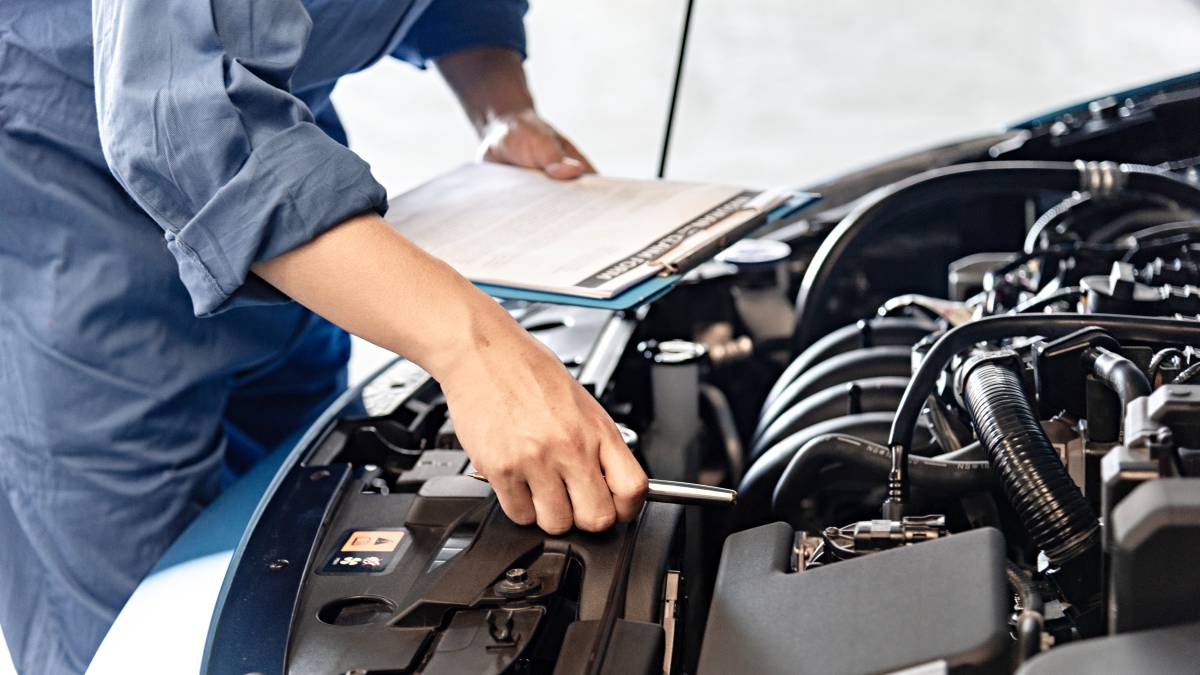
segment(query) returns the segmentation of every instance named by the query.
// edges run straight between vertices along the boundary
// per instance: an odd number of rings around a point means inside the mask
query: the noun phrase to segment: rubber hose
[[[1134,399],[1151,394],[1151,385],[1144,372],[1129,359],[1099,346],[1093,346],[1085,351],[1083,356],[1085,364],[1090,367],[1094,375],[1117,395],[1121,405],[1120,414],[1122,418],[1129,403]]]
[[[701,383],[699,387],[702,398],[707,403],[713,414],[715,422],[721,435],[728,465],[730,482],[735,485],[740,481],[743,470],[744,459],[741,438],[738,431],[732,408],[725,394],[717,386],[707,383]]]
[[[911,346],[883,346],[856,350],[836,355],[816,365],[799,376],[766,408],[760,417],[754,435],[755,445],[768,428],[787,410],[807,397],[830,387],[856,380],[874,377],[908,377],[912,371],[912,359]]]
[[[1018,649],[1018,665],[1041,652],[1042,632],[1044,621],[1044,604],[1041,596],[1029,575],[1011,561],[1006,561],[1006,576],[1009,584],[1020,601],[1021,611],[1017,621]]]
[[[926,335],[936,329],[935,324],[925,318],[895,317],[879,317],[862,320],[835,330],[826,335],[809,347],[789,364],[771,388],[763,404],[763,411],[798,377],[814,365],[836,355],[857,349],[878,346],[913,345]]]
[[[1006,315],[987,317],[958,327],[944,334],[930,349],[913,375],[898,407],[888,442],[896,451],[898,468],[903,475],[914,430],[927,397],[934,389],[942,371],[954,356],[978,342],[1033,335],[1056,339],[1086,327],[1099,327],[1119,341],[1174,345],[1200,343],[1200,321],[1121,315],[1095,314],[1086,315],[1064,314]]]
[[[958,449],[940,454],[935,456],[934,459],[946,461],[987,461],[987,455],[986,450],[979,441],[975,441]]]
[[[885,477],[891,465],[891,452],[886,446],[843,434],[827,434],[811,439],[794,454],[776,485],[772,499],[772,510],[775,515],[783,517],[798,510],[803,500],[819,489],[822,469],[834,464],[848,465],[867,480]],[[911,478],[913,485],[942,497],[949,497],[970,492],[985,491],[997,486],[996,475],[987,461],[959,462],[920,457],[912,457]]]
[[[964,400],[979,438],[987,450],[990,463],[999,476],[1007,496],[1034,544],[1046,553],[1052,564],[1059,565],[1092,546],[1096,542],[1099,527],[1096,516],[1080,490],[1071,479],[1035,415],[1025,393],[1020,377],[1008,363],[989,361],[977,364],[966,377]]]
[[[751,449],[750,456],[752,462],[767,449],[787,436],[817,423],[845,415],[872,412],[894,412],[907,385],[908,377],[894,377],[867,378],[829,387],[811,395],[787,409],[770,424],[755,441]]]
[[[948,194],[957,198],[1009,194],[1028,194],[1040,192],[1069,192],[1087,189],[1083,184],[1090,174],[1090,166],[1059,162],[1027,161],[1001,161],[962,164],[924,172],[867,194],[823,241],[808,266],[797,297],[793,344],[797,352],[808,346],[813,338],[813,333],[821,328],[820,304],[828,293],[828,285],[839,269],[839,264],[851,247],[866,239],[876,239],[877,233],[898,216],[945,201]],[[1200,210],[1200,191],[1185,181],[1154,167],[1122,164],[1115,169],[1124,189],[1160,195],[1176,201],[1183,207]]]
[[[738,488],[739,492],[737,508],[739,513],[752,519],[769,514],[771,498],[777,482],[796,451],[814,437],[832,433],[842,433],[854,436],[873,442],[882,443],[886,438],[893,414],[889,411],[851,415],[833,419],[814,425],[785,438],[767,450],[748,468]],[[921,439],[928,443],[928,432],[921,428]]]

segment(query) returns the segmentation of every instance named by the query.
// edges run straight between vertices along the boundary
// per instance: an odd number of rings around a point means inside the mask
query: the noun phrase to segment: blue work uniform
[[[0,622],[19,670],[38,674],[82,671],[128,595],[176,535],[218,491],[223,471],[238,470],[314,416],[314,409],[343,386],[349,338],[251,275],[250,265],[293,249],[352,215],[386,207],[386,193],[351,150],[328,98],[338,79],[389,54],[419,65],[458,48],[488,45],[524,52],[524,0],[2,0],[0,9]]]

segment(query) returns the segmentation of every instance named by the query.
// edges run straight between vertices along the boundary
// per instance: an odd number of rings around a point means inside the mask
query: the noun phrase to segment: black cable
[[[1117,340],[1153,344],[1194,344],[1200,342],[1200,321],[1137,316],[1096,314],[1088,315],[1062,314],[1004,315],[984,318],[958,327],[944,334],[928,352],[911,379],[899,406],[889,435],[888,444],[893,449],[894,465],[889,477],[889,502],[903,504],[907,480],[906,475],[907,458],[912,444],[912,436],[927,396],[932,392],[942,371],[954,356],[977,343],[1023,336],[1060,337],[1084,328],[1097,327],[1106,331]]]
[[[1188,367],[1177,375],[1171,384],[1186,384],[1196,377],[1200,372],[1200,362],[1199,362]]]
[[[659,159],[657,178],[664,178],[672,133],[685,62],[687,44],[689,37],[694,4],[694,0],[686,0],[684,20],[680,38],[666,124]]]
[[[853,467],[855,476],[869,480],[884,477],[890,466],[890,451],[886,446],[843,434],[829,434],[816,437],[804,444],[792,457],[776,484],[772,497],[772,510],[774,515],[783,517],[798,510],[803,500],[814,493],[820,486],[822,469],[835,463]],[[995,474],[987,461],[956,462],[924,457],[912,457],[912,483],[923,490],[941,497],[950,497],[971,492],[986,491],[998,486]]]
[[[893,416],[892,412],[876,412],[840,417],[816,424],[791,435],[767,449],[754,463],[749,465],[738,488],[737,513],[744,524],[755,522],[769,513],[771,496],[780,477],[796,451],[811,439],[821,435],[834,433],[852,436],[874,443],[882,443],[886,440]],[[928,443],[930,439],[927,431],[921,426],[917,440],[922,444]]]
[[[899,216],[946,201],[948,194],[957,199],[1007,194],[1030,194],[1046,192],[1073,192],[1088,187],[1103,175],[1113,191],[1128,190],[1159,195],[1176,201],[1185,207],[1200,211],[1200,190],[1179,178],[1150,167],[1135,165],[1104,165],[1030,161],[1026,162],[985,162],[957,165],[929,171],[903,180],[869,194],[827,236],[810,262],[797,295],[794,339],[795,350],[799,351],[810,343],[815,333],[823,328],[821,304],[828,295],[828,287],[847,252],[854,246],[867,239],[875,240],[879,231],[898,220]]]

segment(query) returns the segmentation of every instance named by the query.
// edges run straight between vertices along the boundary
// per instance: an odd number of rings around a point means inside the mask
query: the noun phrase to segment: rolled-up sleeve
[[[289,92],[291,74],[304,52],[312,21],[300,0],[249,2],[245,0],[92,0],[96,98],[101,141],[109,168],[128,193],[162,228],[198,317],[241,304],[282,301],[286,298],[250,273],[251,264],[283,254],[349,217],[369,210],[384,211],[387,191],[373,179],[367,164],[318,128],[308,107]]]
[[[523,20],[529,4],[524,0],[432,0],[392,55],[421,67],[445,54],[471,47],[490,46],[509,48],[526,56],[526,38]]]

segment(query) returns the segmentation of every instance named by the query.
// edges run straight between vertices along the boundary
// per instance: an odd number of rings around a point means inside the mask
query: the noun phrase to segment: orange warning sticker
[[[405,531],[392,531],[355,531],[350,534],[340,549],[341,552],[394,552],[405,536]]]

